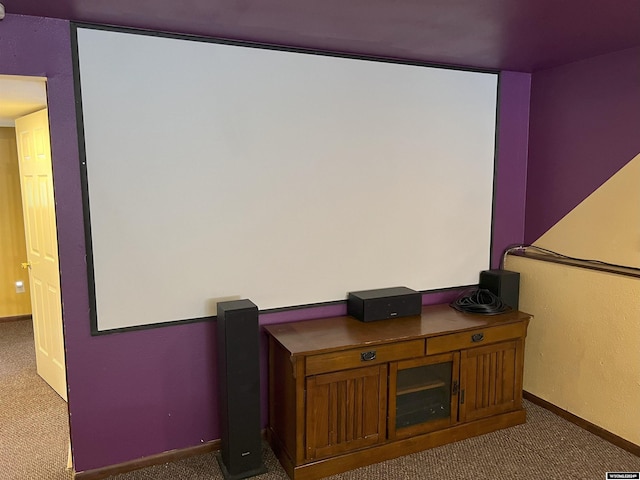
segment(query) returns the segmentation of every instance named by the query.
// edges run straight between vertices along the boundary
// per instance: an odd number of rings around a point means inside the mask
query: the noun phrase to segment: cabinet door
[[[389,438],[394,439],[407,437],[448,427],[457,422],[459,353],[449,353],[440,355],[434,355],[423,358],[391,363],[390,367],[389,382]]]
[[[522,380],[523,344],[522,339],[506,342],[461,351],[460,406],[460,421],[468,421],[501,413],[521,408],[522,396]]]
[[[313,376],[306,379],[306,458],[310,460],[325,457],[375,444],[385,440],[386,394],[387,365],[375,366]]]

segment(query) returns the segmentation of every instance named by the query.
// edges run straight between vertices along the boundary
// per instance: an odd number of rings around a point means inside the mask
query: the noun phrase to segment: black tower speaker
[[[221,451],[217,458],[225,479],[230,480],[242,479],[267,472],[262,460],[262,447],[260,413],[260,381],[258,307],[249,300],[238,300],[217,303],[217,335],[219,378],[219,416],[221,431]]]
[[[504,303],[517,311],[519,304],[519,286],[520,274],[516,272],[501,270],[487,270],[480,272],[479,288],[488,290],[492,293],[501,298]]]

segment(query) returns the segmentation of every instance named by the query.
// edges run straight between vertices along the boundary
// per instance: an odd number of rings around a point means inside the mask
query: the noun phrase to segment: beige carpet
[[[526,424],[329,477],[333,480],[398,480],[402,479],[435,480],[505,480],[520,479],[561,480],[565,479],[596,480],[605,479],[606,471],[623,471],[640,472],[640,458],[628,453],[537,406],[525,401],[528,416]],[[31,321],[0,323],[0,480],[69,480],[73,477],[66,467],[67,456],[68,424],[66,403],[36,375]],[[214,452],[167,464],[109,477],[113,480],[223,480]],[[284,480],[288,478],[269,448],[265,445],[264,457],[268,473],[252,478],[259,480]]]
[[[526,424],[362,468],[326,478],[333,480],[402,480],[406,479],[429,480],[504,480],[522,479],[553,480],[575,479],[584,480],[604,480],[606,471],[627,471],[640,472],[640,458],[633,455],[566,421],[546,410],[525,401],[528,419]],[[151,467],[126,474],[109,477],[113,480],[167,480],[171,479],[216,480],[223,479],[213,453],[165,465]],[[265,446],[264,459],[269,472],[253,478],[257,480],[284,480],[288,479],[270,449]]]
[[[68,454],[68,443],[69,439],[67,403],[36,374],[36,367],[32,324],[31,319],[0,323],[0,480],[68,480],[72,478],[71,472],[66,469]]]

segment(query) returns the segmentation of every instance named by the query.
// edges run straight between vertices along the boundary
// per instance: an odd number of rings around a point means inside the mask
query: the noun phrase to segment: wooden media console
[[[446,305],[423,306],[422,315],[365,323],[346,316],[265,326],[269,341],[269,413],[268,440],[288,475],[294,480],[315,479],[526,422],[522,404],[522,387],[524,343],[530,315],[517,311],[491,316],[461,313]]]

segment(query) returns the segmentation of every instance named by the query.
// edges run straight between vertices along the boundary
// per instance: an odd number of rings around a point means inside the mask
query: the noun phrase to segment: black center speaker
[[[353,316],[359,320],[365,322],[410,316],[420,315],[422,308],[422,295],[417,291],[404,287],[393,287],[353,292],[348,292],[347,305],[347,310],[349,315]]]
[[[519,292],[520,274],[517,272],[494,269],[494,270],[480,271],[479,286],[480,289],[486,289],[495,295],[501,298],[503,302],[514,310],[518,310],[519,302]]]
[[[219,379],[219,418],[221,434],[221,449],[217,459],[226,480],[238,480],[267,472],[262,460],[262,446],[260,412],[260,373],[258,307],[249,300],[236,300],[217,303],[217,336]]]

